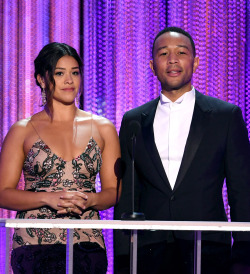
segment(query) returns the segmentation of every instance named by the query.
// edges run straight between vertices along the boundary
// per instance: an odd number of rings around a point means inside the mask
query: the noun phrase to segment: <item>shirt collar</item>
[[[163,94],[162,93],[161,91],[160,96],[160,101],[161,105],[167,104],[168,103],[177,104],[181,104],[183,102],[189,102],[193,100],[194,98],[195,100],[195,89],[192,85],[192,89],[188,92],[186,92],[174,102],[173,102]]]

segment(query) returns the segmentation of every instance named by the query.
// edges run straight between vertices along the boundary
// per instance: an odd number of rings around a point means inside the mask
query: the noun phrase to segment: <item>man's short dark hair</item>
[[[174,32],[182,34],[189,38],[189,40],[190,40],[193,51],[194,56],[196,56],[196,51],[194,42],[192,37],[189,33],[182,29],[178,27],[166,27],[157,34],[154,40],[152,50],[152,56],[153,58],[154,50],[155,42],[158,37],[165,33],[170,32]]]

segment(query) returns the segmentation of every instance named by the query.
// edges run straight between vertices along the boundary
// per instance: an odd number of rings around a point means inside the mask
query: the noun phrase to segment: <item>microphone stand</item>
[[[134,132],[131,138],[132,142],[132,160],[131,158],[132,168],[131,167],[132,175],[132,212],[127,213],[123,213],[121,217],[122,220],[135,220],[133,221],[141,220],[145,220],[145,218],[144,213],[135,212],[135,203],[134,199],[135,195],[135,182],[134,184],[135,172],[134,163],[135,157],[136,137],[137,136]],[[137,230],[131,230],[130,245],[130,274],[136,274],[137,272]]]

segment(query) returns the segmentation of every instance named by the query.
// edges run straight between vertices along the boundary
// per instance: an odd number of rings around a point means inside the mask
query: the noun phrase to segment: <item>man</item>
[[[135,157],[135,211],[144,213],[147,220],[208,221],[226,221],[222,192],[223,183],[226,178],[232,221],[250,222],[250,148],[247,131],[239,107],[217,99],[203,95],[191,85],[192,76],[199,64],[199,59],[196,55],[194,42],[190,34],[179,28],[169,27],[158,33],[154,41],[152,53],[154,58],[150,62],[151,69],[160,82],[162,90],[158,98],[128,112],[124,115],[120,131],[122,158],[126,165],[121,199],[115,210],[115,219],[120,219],[123,212],[131,211],[131,134],[129,124],[133,121],[138,121],[141,127],[137,135]],[[193,245],[194,233],[187,231],[144,231],[138,235],[139,244],[138,255],[138,273],[193,273]],[[202,232],[202,273],[229,273],[229,268],[231,261],[231,232]],[[247,273],[247,265],[250,261],[248,248],[250,239],[249,233],[234,233],[233,258],[235,273]],[[115,261],[117,273],[128,273],[129,236],[120,231],[115,231]],[[241,272],[237,272],[241,266]]]

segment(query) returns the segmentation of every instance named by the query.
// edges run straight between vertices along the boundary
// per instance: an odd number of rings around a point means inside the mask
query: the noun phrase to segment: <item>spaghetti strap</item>
[[[92,126],[93,120],[93,116],[91,112],[91,137],[93,137]]]
[[[40,139],[41,139],[41,138],[38,132],[32,122],[30,118],[30,122],[34,130]]]

